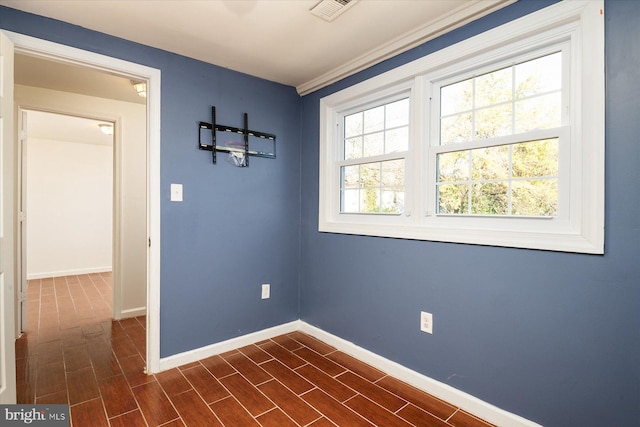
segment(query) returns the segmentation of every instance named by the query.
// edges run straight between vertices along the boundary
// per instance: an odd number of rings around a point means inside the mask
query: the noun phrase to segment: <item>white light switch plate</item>
[[[170,200],[173,201],[179,202],[183,201],[183,188],[182,184],[171,184],[170,194]]]

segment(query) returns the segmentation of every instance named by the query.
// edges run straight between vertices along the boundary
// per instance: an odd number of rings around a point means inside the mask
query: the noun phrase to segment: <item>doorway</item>
[[[18,108],[19,125],[25,130],[18,153],[18,164],[23,165],[22,176],[27,185],[20,185],[21,205],[21,224],[29,235],[41,235],[29,229],[32,221],[51,224],[48,215],[58,216],[59,230],[44,233],[57,235],[58,242],[57,257],[45,256],[48,266],[26,264],[21,262],[27,252],[33,263],[41,264],[34,249],[22,247],[18,257],[23,288],[27,278],[90,273],[113,268],[113,319],[146,315],[147,267],[147,203],[146,102],[136,92],[129,79],[93,70],[17,54],[15,58],[16,75],[14,95]],[[97,151],[111,152],[113,192],[112,203],[108,210],[113,220],[105,213],[105,199],[97,200],[100,184],[91,190],[92,171],[102,168]],[[50,199],[41,207],[54,210],[50,212],[33,211],[24,204],[29,197],[27,175],[38,172],[51,174],[44,185],[52,186],[45,196]],[[38,171],[28,170],[30,144],[48,149],[50,157],[65,149],[65,155],[37,165]],[[92,83],[101,90],[113,87],[110,98],[95,97],[90,88]],[[101,242],[113,228],[113,250]],[[118,88],[124,88],[126,94],[135,101],[117,99]],[[111,136],[103,134],[99,125],[110,125]],[[91,254],[101,250],[100,259],[87,260]],[[27,244],[31,239],[18,238],[18,244]],[[86,203],[73,198],[74,193],[86,199]],[[45,77],[31,70],[47,70]],[[95,224],[81,232],[82,225],[88,223]],[[63,249],[74,245],[75,253]],[[75,158],[80,151],[87,153],[81,158]],[[39,112],[26,110],[38,108]],[[105,146],[105,142],[112,143],[110,147]],[[66,207],[76,204],[76,209]],[[88,82],[83,86],[76,82]]]
[[[128,62],[15,33],[3,31],[14,45],[16,53],[32,57],[50,60],[56,63],[69,64],[90,70],[99,70],[108,74],[132,80],[137,79],[147,83],[146,135],[144,135],[146,160],[145,164],[147,197],[142,202],[147,211],[144,241],[150,243],[146,247],[146,297],[147,321],[146,336],[147,345],[146,370],[150,373],[158,372],[159,363],[159,269],[160,247],[160,224],[159,220],[160,204],[159,154],[160,142],[160,70]],[[10,181],[17,183],[17,171],[9,166],[3,172],[3,177]],[[116,132],[119,127],[117,122],[123,118],[116,116],[107,118],[116,123]],[[77,111],[65,111],[71,114],[84,115]],[[50,106],[41,108],[56,110],[55,106]],[[13,319],[5,319],[9,323],[14,324]],[[17,184],[14,188],[17,196]],[[31,107],[25,103],[23,107]]]
[[[114,239],[113,227],[114,209],[114,149],[113,124],[107,121],[32,110],[21,110],[20,114],[26,134],[21,147],[21,171],[20,200],[22,216],[20,238],[22,253],[17,264],[22,265],[21,302],[18,308],[20,332],[24,332],[32,322],[23,306],[28,299],[28,290],[23,286],[33,280],[98,273],[108,273],[110,278],[113,268],[113,255]],[[21,96],[22,88],[16,87],[15,93]],[[111,306],[112,294],[108,298]],[[109,317],[115,317],[111,311]]]

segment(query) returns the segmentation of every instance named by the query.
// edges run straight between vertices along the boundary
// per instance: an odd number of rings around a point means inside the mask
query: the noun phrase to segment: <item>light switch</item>
[[[170,193],[171,193],[170,198],[171,201],[182,202],[183,200],[183,188],[182,184],[171,184]]]

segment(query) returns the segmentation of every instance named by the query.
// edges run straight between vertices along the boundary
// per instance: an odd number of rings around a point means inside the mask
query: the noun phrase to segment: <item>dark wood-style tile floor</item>
[[[491,425],[464,411],[404,383],[304,333],[293,332],[154,375],[145,375],[145,317],[111,321],[111,274],[91,274],[29,281],[28,293],[28,330],[16,343],[18,403],[70,403],[72,427],[133,427],[142,426],[247,427],[328,426],[351,427],[361,426],[486,427]]]

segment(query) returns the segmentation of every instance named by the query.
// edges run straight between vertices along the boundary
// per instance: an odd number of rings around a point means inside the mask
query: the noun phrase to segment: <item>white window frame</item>
[[[320,100],[319,231],[327,232],[560,251],[599,254],[604,253],[604,32],[603,1],[578,0],[560,2],[335,93]],[[560,195],[558,216],[543,218],[435,214],[435,157],[440,148],[432,142],[438,137],[437,110],[428,102],[440,81],[468,71],[482,69],[515,57],[561,44],[566,48],[570,59],[570,87],[562,89],[570,107],[563,115],[570,123],[562,123],[561,133],[565,146],[560,153]],[[340,214],[340,166],[342,140],[338,124],[342,113],[403,91],[410,91],[411,116],[409,149],[406,154],[405,209],[403,215]],[[532,131],[532,136],[545,137],[545,131]]]
[[[360,97],[356,101],[345,104],[345,108],[332,112],[333,118],[331,129],[331,137],[335,144],[332,151],[332,166],[338,172],[329,177],[332,181],[330,185],[337,190],[337,197],[330,197],[331,210],[336,213],[347,227],[363,224],[373,227],[380,225],[388,226],[402,220],[402,214],[358,213],[340,213],[341,208],[340,191],[341,182],[340,167],[348,163],[343,160],[343,118],[350,113],[384,103],[391,99],[409,98],[410,106],[409,147],[407,151],[399,153],[392,153],[380,156],[366,158],[367,162],[372,161],[388,160],[398,158],[405,159],[405,211],[408,202],[407,197],[412,194],[410,190],[412,187],[408,181],[412,167],[408,164],[413,156],[412,147],[415,137],[413,133],[414,112],[412,110],[414,99],[413,81],[397,84],[377,92],[371,96]]]

